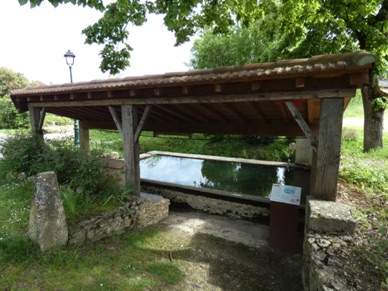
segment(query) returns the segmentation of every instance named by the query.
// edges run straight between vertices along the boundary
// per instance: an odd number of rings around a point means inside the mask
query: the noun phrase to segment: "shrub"
[[[18,173],[23,172],[30,176],[47,171],[55,171],[59,183],[68,185],[72,190],[82,194],[84,197],[93,195],[107,190],[112,183],[108,183],[104,177],[101,167],[100,160],[102,153],[94,150],[90,155],[83,155],[78,148],[73,145],[70,139],[66,140],[55,140],[46,142],[37,136],[19,134],[8,139],[4,144],[0,151],[3,155],[3,159],[0,166],[2,170],[3,178],[7,175],[13,177],[19,177]]]

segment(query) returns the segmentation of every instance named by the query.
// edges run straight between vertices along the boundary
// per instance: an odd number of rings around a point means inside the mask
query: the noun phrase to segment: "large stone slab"
[[[68,238],[68,232],[63,205],[61,200],[57,178],[54,172],[46,172],[36,175],[35,184],[30,215],[28,237],[39,245],[42,252],[48,251],[49,250],[56,246],[61,246],[67,244]]]
[[[343,235],[349,235],[354,234],[356,223],[354,219],[351,214],[351,207],[347,205],[336,202],[328,201],[316,200],[310,197],[309,196],[307,204],[309,204],[307,208],[306,219],[306,224],[307,228],[313,231],[320,233],[333,233]]]

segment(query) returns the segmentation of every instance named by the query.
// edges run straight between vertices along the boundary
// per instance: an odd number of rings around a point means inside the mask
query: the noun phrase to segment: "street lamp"
[[[70,74],[70,79],[71,83],[73,83],[72,72],[72,67],[74,63],[75,55],[69,49],[64,56],[66,60],[67,65],[69,66]],[[79,121],[75,119],[74,120],[74,142],[75,146],[79,147],[80,143],[79,136]]]

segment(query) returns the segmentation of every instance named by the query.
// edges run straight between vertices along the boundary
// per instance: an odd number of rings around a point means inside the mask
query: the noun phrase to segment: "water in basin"
[[[242,163],[223,161],[197,159],[181,157],[155,155],[140,161],[141,177],[146,179],[183,185],[211,189],[215,189],[229,192],[268,197],[272,188],[272,184],[277,183],[302,187],[302,195],[308,191],[309,180],[310,172],[303,169]]]

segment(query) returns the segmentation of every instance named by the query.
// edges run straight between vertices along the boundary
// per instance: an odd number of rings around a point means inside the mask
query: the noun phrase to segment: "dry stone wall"
[[[69,227],[69,244],[80,244],[97,241],[103,238],[126,232],[131,230],[144,228],[145,227],[156,223],[168,216],[169,205],[170,203],[168,200],[156,195],[141,193],[141,197],[126,206],[120,207],[112,211],[106,212],[96,216],[90,219]]]
[[[358,283],[347,276],[344,264],[348,263],[347,256],[348,256],[347,249],[352,241],[356,223],[351,215],[351,208],[346,205],[334,202],[315,200],[308,196],[306,207],[306,223],[303,254],[304,260],[302,273],[303,277],[304,290],[315,291],[344,290],[358,290],[353,287]]]
[[[175,202],[186,203],[192,208],[214,214],[226,215],[230,217],[239,219],[243,218],[246,219],[250,219],[259,217],[268,216],[269,212],[268,208],[249,205],[245,204],[206,197],[198,195],[192,195],[162,188],[150,186],[142,186],[142,190],[148,193],[152,193],[157,194],[165,198]]]

